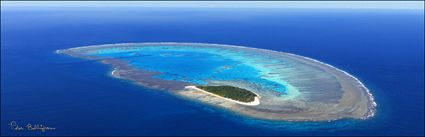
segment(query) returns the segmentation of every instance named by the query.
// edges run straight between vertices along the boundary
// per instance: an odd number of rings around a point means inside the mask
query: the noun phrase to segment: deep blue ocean
[[[424,11],[408,9],[403,10],[387,9],[304,9],[206,8],[155,8],[103,7],[2,7],[1,12],[1,135],[424,135]],[[373,118],[366,120],[342,120],[331,122],[310,123],[270,122],[247,118],[222,110],[176,97],[166,92],[153,90],[138,86],[128,81],[114,78],[110,76],[111,67],[97,62],[56,54],[54,50],[90,45],[129,42],[187,42],[238,45],[287,52],[309,57],[328,63],[352,74],[361,80],[370,89],[378,104],[377,114]],[[57,129],[44,132],[11,130],[9,124],[12,120],[23,126],[29,123],[46,125]]]

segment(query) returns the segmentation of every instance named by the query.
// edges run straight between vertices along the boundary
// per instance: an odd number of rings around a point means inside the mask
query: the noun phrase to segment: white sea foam
[[[370,107],[369,108],[369,112],[366,116],[362,117],[365,119],[371,117],[373,117],[375,113],[377,104],[376,103],[372,94],[371,94],[369,89],[357,78],[347,72],[337,68],[333,66],[311,58],[298,55],[293,54],[291,53],[287,53],[287,54],[304,58],[314,62],[319,63],[323,65],[325,65],[339,71],[352,78],[365,90],[368,95],[369,100],[371,101],[370,105],[372,106]]]
[[[114,69],[111,73],[111,74],[113,77],[116,72],[116,69],[114,67]]]
[[[374,96],[371,94],[369,89],[357,78],[347,72],[337,68],[329,64],[307,57],[294,54],[285,52],[276,51],[264,49],[255,48],[251,47],[239,46],[233,45],[219,44],[199,43],[176,42],[147,42],[145,43],[120,43],[112,44],[96,45],[80,47],[72,48],[68,49],[70,50],[76,50],[84,48],[92,48],[101,46],[102,47],[114,46],[141,45],[159,45],[163,44],[190,45],[196,45],[194,44],[209,46],[209,45],[213,46],[230,47],[241,48],[246,49],[250,49],[262,51],[278,53],[282,53],[312,61],[332,68],[343,73],[348,76],[354,79],[366,92],[370,101],[369,108],[369,112],[362,119],[366,119],[370,117],[373,117],[376,111],[376,108],[377,104],[374,100]],[[114,73],[114,72],[115,71],[111,72]]]

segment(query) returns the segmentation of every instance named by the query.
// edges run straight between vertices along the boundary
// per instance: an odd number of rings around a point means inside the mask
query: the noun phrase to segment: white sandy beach
[[[254,97],[254,101],[250,102],[242,102],[235,100],[227,98],[214,94],[198,88],[195,86],[187,86],[184,88],[189,89],[190,89],[203,92],[216,97],[221,98],[225,100],[233,102],[238,104],[250,106],[255,106],[260,104],[259,97],[257,93],[257,95],[258,97]]]

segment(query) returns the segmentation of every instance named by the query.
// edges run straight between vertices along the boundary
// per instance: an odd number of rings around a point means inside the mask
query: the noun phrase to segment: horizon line
[[[337,8],[360,9],[424,9],[424,1],[1,1],[1,7],[136,7],[169,8]]]

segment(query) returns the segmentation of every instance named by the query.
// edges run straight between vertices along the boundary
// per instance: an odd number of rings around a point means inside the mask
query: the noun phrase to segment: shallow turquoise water
[[[259,67],[265,67],[261,64],[252,65],[247,61],[254,60],[263,60],[267,62],[276,62],[276,60],[271,60],[260,55],[256,55],[252,58],[248,57],[247,53],[242,51],[237,52],[219,48],[193,47],[189,46],[146,46],[148,47],[126,48],[103,48],[90,55],[105,58],[119,58],[128,62],[133,66],[140,69],[162,73],[161,74],[153,77],[165,80],[170,80],[186,82],[201,85],[206,85],[210,80],[231,81],[233,80],[238,81],[242,80],[250,83],[257,84],[261,87],[270,90],[276,91],[283,94],[287,93],[285,84],[272,81],[273,76],[264,77],[265,70]]]

